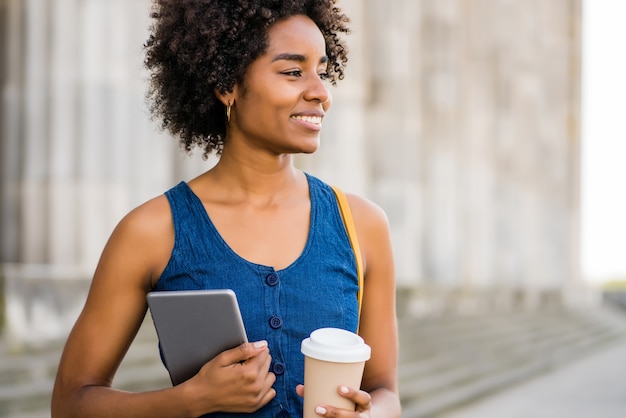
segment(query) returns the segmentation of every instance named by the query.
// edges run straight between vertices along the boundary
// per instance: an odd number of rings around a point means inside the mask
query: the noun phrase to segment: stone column
[[[459,104],[461,93],[462,39],[460,2],[453,0],[423,2],[422,12],[423,36],[416,53],[420,54],[422,94],[420,98],[422,102],[423,129],[421,139],[423,152],[420,159],[424,200],[424,227],[423,244],[424,268],[423,273],[425,282],[431,285],[450,287],[460,284],[460,254],[459,237],[462,226],[460,216],[462,202],[459,180],[463,174],[460,170],[462,144],[465,140],[460,122],[462,113]]]
[[[176,143],[151,122],[145,105],[146,73],[143,69],[143,46],[148,34],[150,1],[100,0],[11,0],[3,10],[6,27],[3,56],[2,127],[2,262],[2,273],[6,278],[7,332],[12,341],[30,343],[31,335],[43,340],[66,332],[82,306],[91,275],[106,241],[117,222],[133,207],[161,193],[180,180],[195,175],[209,166],[198,157],[185,161]]]
[[[48,131],[50,147],[47,157],[49,166],[46,186],[48,202],[49,235],[45,236],[40,230],[39,235],[50,242],[47,258],[36,261],[39,263],[47,263],[68,266],[76,265],[77,255],[82,245],[79,241],[78,213],[76,204],[78,197],[75,185],[77,176],[75,153],[79,145],[78,125],[76,117],[79,105],[77,101],[78,93],[79,56],[78,45],[80,40],[77,35],[79,3],[77,0],[57,0],[48,3],[54,7],[48,20],[51,24],[49,38],[54,41],[47,48],[50,52],[50,63],[45,67],[48,74],[50,94],[49,106],[50,122]]]
[[[15,262],[19,259],[21,238],[19,224],[20,211],[19,206],[19,171],[22,149],[20,142],[20,135],[23,125],[22,121],[23,95],[23,80],[24,64],[21,52],[23,48],[23,39],[15,34],[20,33],[22,27],[23,3],[19,0],[12,0],[5,3],[1,10],[0,23],[2,23],[0,50],[0,84],[1,90],[0,121],[0,198],[0,256],[3,261]]]
[[[372,197],[386,212],[389,218],[396,263],[396,274],[399,287],[414,286],[422,280],[422,249],[420,240],[423,217],[423,206],[420,167],[422,148],[421,139],[423,126],[423,109],[419,98],[422,93],[419,79],[421,72],[421,54],[417,46],[421,42],[422,26],[419,17],[424,3],[408,0],[385,2],[370,0],[367,4],[367,27],[366,38],[367,52],[365,66],[369,69],[368,94],[365,98],[367,107],[365,123],[368,166],[368,178]]]
[[[578,88],[579,38],[575,30],[580,21],[579,0],[521,3],[496,0],[471,1],[445,0],[421,2],[422,39],[416,53],[420,53],[421,105],[420,160],[423,219],[423,281],[454,289],[518,288],[524,291],[530,304],[537,303],[540,292],[557,290],[578,275],[576,254],[578,211],[577,195],[578,185]]]
[[[49,47],[51,24],[50,16],[51,2],[43,0],[24,0],[24,33],[26,34],[23,46],[24,60],[24,88],[23,129],[20,140],[23,151],[19,176],[21,193],[19,226],[21,239],[19,247],[21,261],[27,263],[40,263],[46,261],[49,244],[46,234],[49,224],[47,217],[47,186],[49,162],[48,158],[50,150],[49,137],[50,117],[48,104],[50,99],[49,80]]]

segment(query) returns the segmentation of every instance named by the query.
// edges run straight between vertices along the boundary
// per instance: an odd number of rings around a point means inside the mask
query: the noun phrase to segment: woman
[[[84,308],[70,335],[61,360],[53,394],[53,417],[181,417],[246,413],[256,417],[302,416],[303,360],[299,342],[318,327],[334,326],[358,332],[372,348],[371,360],[367,361],[361,388],[338,387],[339,393],[356,403],[356,411],[343,410],[320,404],[315,412],[325,417],[397,417],[400,413],[396,379],[397,341],[393,263],[386,216],[375,204],[356,196],[348,195],[362,252],[364,279],[362,311],[359,319],[356,295],[358,288],[355,260],[332,190],[323,182],[294,168],[292,154],[314,152],[318,147],[322,121],[332,102],[327,83],[342,78],[347,53],[338,35],[347,32],[346,19],[333,0],[287,1],[160,0],[155,8],[153,33],[147,43],[147,66],[151,71],[153,111],[189,152],[195,146],[220,155],[219,162],[207,172],[134,209],[118,224],[103,252]],[[250,342],[226,351],[204,365],[197,375],[174,387],[143,393],[122,392],[111,387],[113,377],[147,312],[146,295],[148,291],[231,287],[237,295]]]

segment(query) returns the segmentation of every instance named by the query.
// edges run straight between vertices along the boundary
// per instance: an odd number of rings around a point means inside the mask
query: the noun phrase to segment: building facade
[[[297,156],[297,165],[327,181],[370,198],[387,211],[392,231],[399,289],[437,289],[470,292],[499,288],[521,290],[526,295],[537,295],[546,290],[568,295],[579,287],[579,212],[580,0],[514,2],[506,0],[342,0],[341,5],[352,19],[353,32],[348,39],[351,55],[346,79],[333,89],[334,105],[325,122],[321,148],[314,156]],[[5,333],[18,342],[34,342],[64,335],[81,308],[92,271],[113,227],[129,209],[210,167],[214,161],[185,156],[149,116],[145,106],[146,74],[142,66],[142,45],[148,34],[150,0],[0,0],[0,165],[0,267],[4,279]]]

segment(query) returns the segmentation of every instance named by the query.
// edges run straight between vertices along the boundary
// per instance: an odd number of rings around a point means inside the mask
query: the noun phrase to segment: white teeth
[[[321,124],[322,120],[322,117],[316,116],[304,116],[294,115],[296,116],[291,116],[292,118],[310,123],[317,124]]]

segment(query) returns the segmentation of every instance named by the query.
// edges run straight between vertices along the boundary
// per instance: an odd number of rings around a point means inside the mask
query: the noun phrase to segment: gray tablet
[[[231,289],[219,290],[169,291],[148,292],[147,300],[159,340],[163,360],[168,371],[173,385],[181,383],[195,375],[204,364],[223,351],[236,347],[248,341],[235,294]]]

